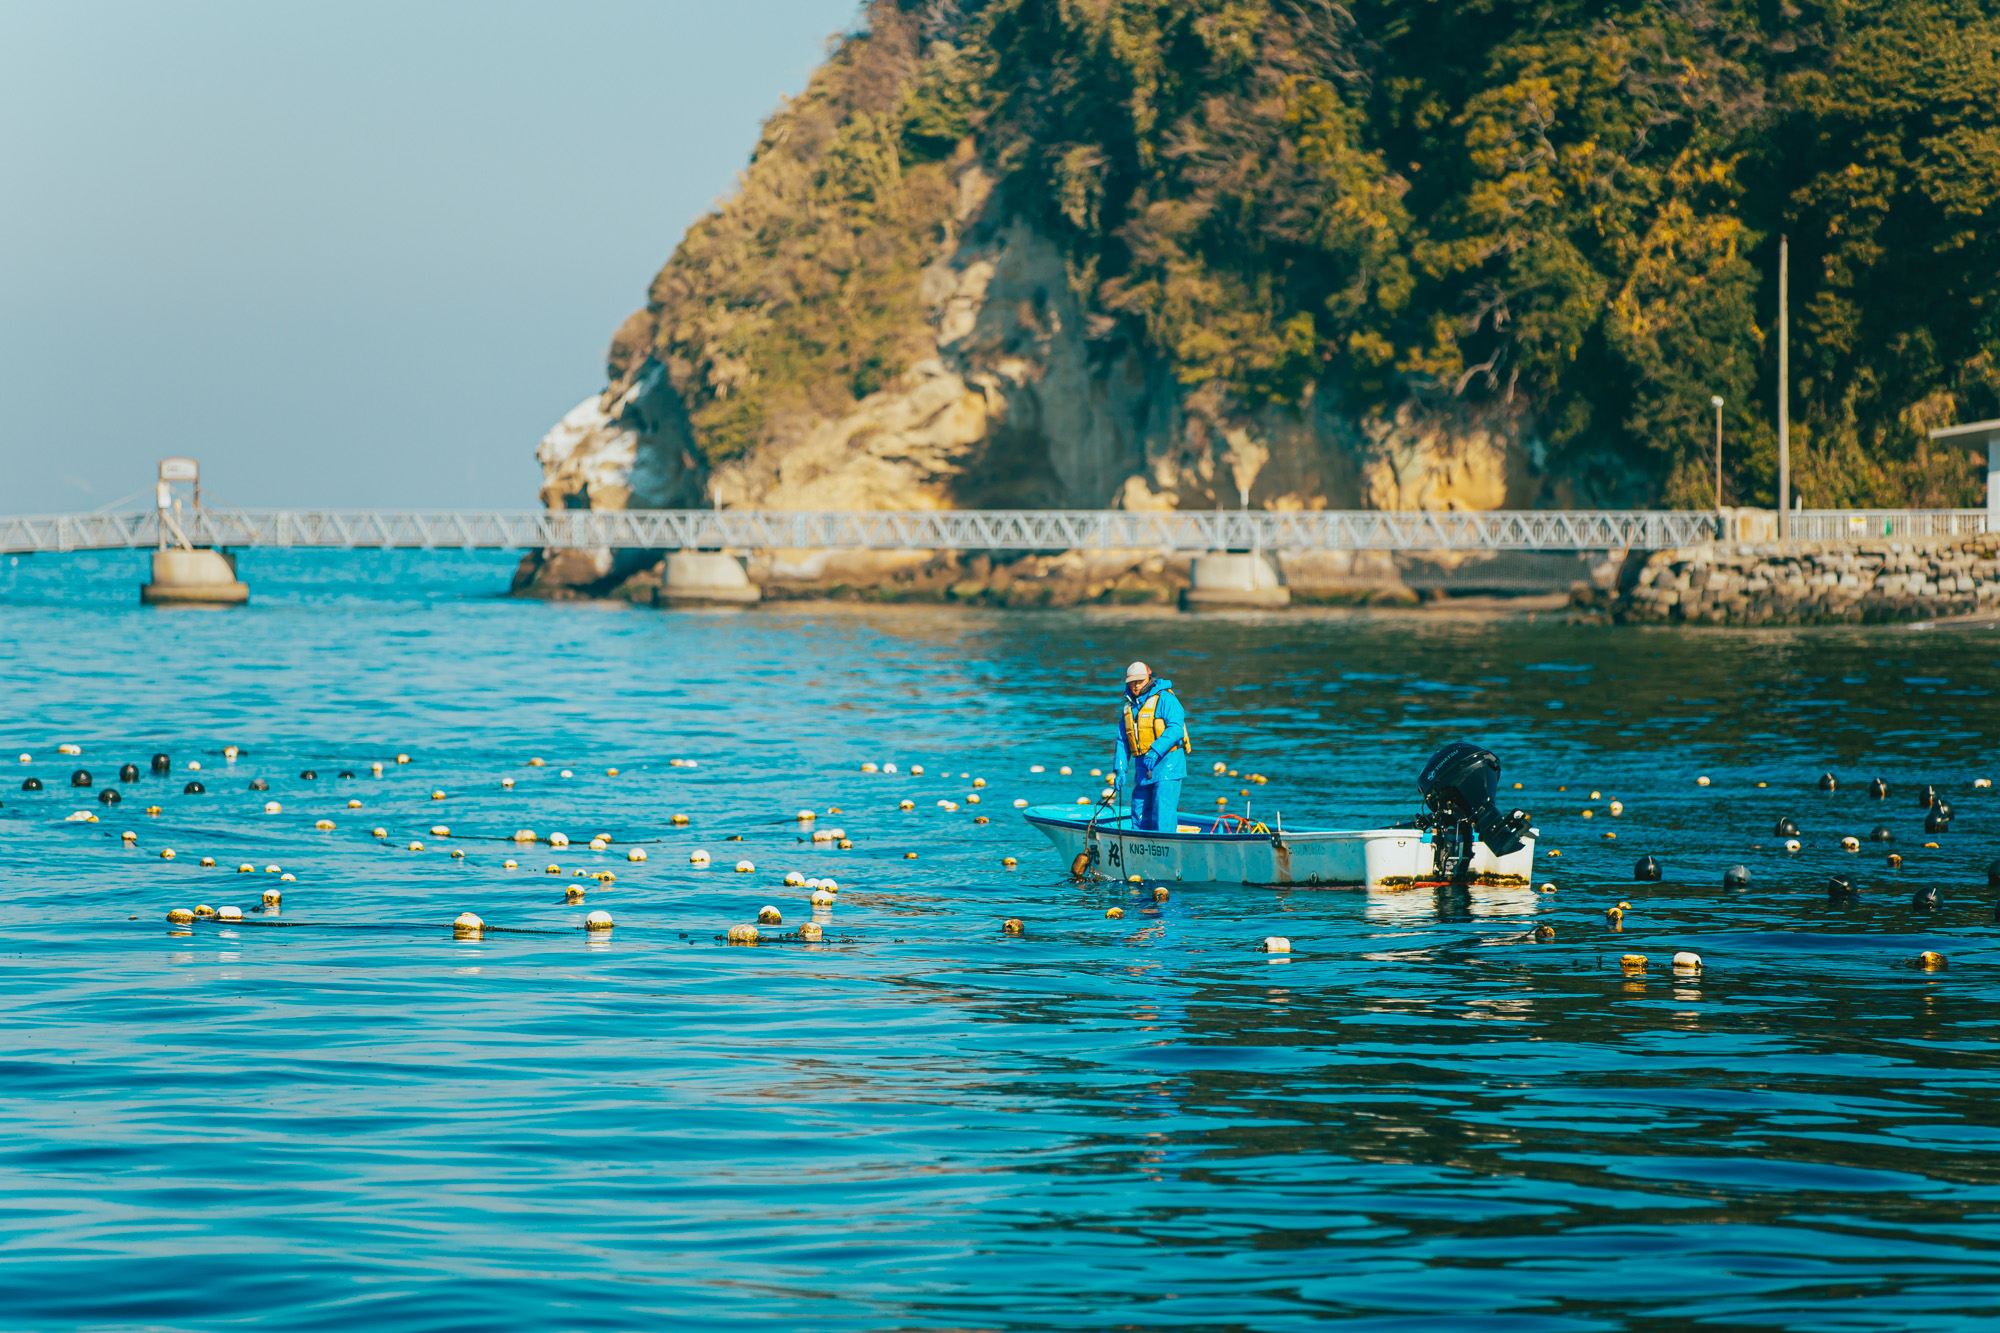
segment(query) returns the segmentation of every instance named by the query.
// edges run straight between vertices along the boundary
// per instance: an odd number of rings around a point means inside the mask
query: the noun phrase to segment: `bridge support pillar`
[[[1281,582],[1277,568],[1269,556],[1259,553],[1227,553],[1215,552],[1193,558],[1191,570],[1192,585],[1183,595],[1183,606],[1188,609],[1213,608],[1275,608],[1289,606],[1291,593]]]
[[[144,604],[234,605],[246,603],[249,596],[248,585],[237,579],[234,556],[210,549],[164,549],[154,552],[151,558],[152,580],[141,587],[141,599]]]
[[[656,593],[656,604],[671,606],[748,605],[758,603],[762,590],[749,582],[743,563],[734,556],[719,552],[677,551],[666,555],[662,581]]]

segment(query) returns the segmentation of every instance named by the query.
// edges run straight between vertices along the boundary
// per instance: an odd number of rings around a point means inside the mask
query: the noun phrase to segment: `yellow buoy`
[[[759,910],[758,919],[760,925],[773,925],[782,924],[782,917],[778,908],[773,905],[766,905]]]
[[[449,836],[450,831],[448,826],[440,825],[435,825],[430,828],[430,833],[432,836],[441,837]]]
[[[805,942],[819,942],[823,940],[823,929],[818,923],[808,922],[801,925],[798,932],[800,939]]]
[[[904,859],[918,859],[918,854],[914,852],[906,852],[904,855]]]
[[[150,816],[156,816],[162,813],[162,807],[158,806],[147,806],[143,812]]]
[[[1058,769],[1059,774],[1062,775],[1067,776],[1072,774],[1072,769],[1068,766],[1063,766]]]
[[[619,776],[619,770],[615,767],[606,769],[607,776],[614,777]]]
[[[709,854],[704,850],[696,849],[689,854],[690,865],[701,866],[706,866],[710,864],[711,859]]]
[[[276,906],[282,903],[282,891],[274,888],[268,888],[262,892],[262,901],[267,906]]]
[[[1017,866],[1017,859],[1011,856],[1002,858],[1001,864],[1005,867],[1010,868]]]
[[[1533,936],[1536,941],[1544,943],[1552,941],[1555,937],[1555,932],[1552,926],[1547,924],[1537,925]]]
[[[1155,886],[1152,892],[1152,897],[1155,902],[1164,902],[1168,900],[1170,896],[1169,890],[1164,886]]]
[[[1124,914],[1122,908],[1114,906],[1107,909],[1104,914],[1107,919],[1122,919]]]
[[[904,810],[913,810],[915,806],[914,800],[904,799],[899,802],[899,809]]]
[[[410,755],[404,753],[400,753],[395,756],[395,762],[400,765],[411,763]]]
[[[452,859],[464,859],[465,854],[462,848],[452,848],[449,854]]]
[[[1008,918],[1003,921],[1002,928],[1004,933],[1019,935],[1024,932],[1024,922],[1018,918]]]
[[[193,909],[193,913],[196,917],[211,918],[216,915],[216,910],[212,907],[206,904],[199,904]]]
[[[508,859],[503,862],[503,868],[510,869],[518,868],[518,862],[512,859]]]
[[[202,857],[200,863],[203,867],[213,867],[217,864],[213,857]]]
[[[129,844],[135,843],[137,838],[136,832],[130,831],[125,831],[121,833],[121,838],[124,843]]]
[[[1645,970],[1647,962],[1647,956],[1642,954],[1626,954],[1621,956],[1620,962],[1621,968],[1627,974],[1641,973]]]
[[[346,806],[351,809],[357,809],[362,808],[362,802],[357,799],[350,799]]]
[[[878,765],[873,762],[864,762],[861,766],[861,771],[865,773],[874,773],[879,771]]]
[[[176,853],[172,848],[162,849],[159,854],[161,859],[175,859]]]
[[[388,835],[386,828],[379,826],[371,830],[371,836],[381,839],[386,839]]]
[[[552,874],[559,874],[561,870],[560,864],[551,863],[545,867],[545,873]]]
[[[920,765],[912,765],[910,769],[911,774],[916,775],[924,775],[925,769]]]
[[[335,826],[333,821],[323,819],[315,822],[315,828],[322,830],[332,830]]]
[[[1705,787],[1711,785],[1711,780],[1706,776],[1699,776],[1696,780],[1697,785]]]
[[[249,863],[240,863],[238,869],[238,873],[255,873],[255,868],[253,864]]]
[[[683,826],[689,824],[689,817],[684,814],[675,814],[670,818],[670,823],[676,826]]]
[[[1844,851],[1855,852],[1859,850],[1860,846],[1859,840],[1853,836],[1844,836],[1841,841],[1841,845]]]
[[[528,761],[528,765],[534,767],[545,767],[545,761],[539,757],[533,757]]]
[[[1930,971],[1943,970],[1947,965],[1947,958],[1942,954],[1935,951],[1925,951],[1917,958],[1917,966],[1922,970]]]
[[[408,850],[413,851],[420,851],[424,850],[424,844],[419,841],[413,841],[408,844]]]
[[[433,800],[441,800],[446,799],[446,793],[441,790],[433,790],[430,797]]]
[[[181,923],[186,923],[194,921],[194,913],[185,908],[174,908],[167,913],[167,918],[170,922]]]

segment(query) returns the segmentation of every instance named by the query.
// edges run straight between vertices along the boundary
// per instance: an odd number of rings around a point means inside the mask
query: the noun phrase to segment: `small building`
[[[1987,463],[1986,506],[1989,532],[2000,528],[2000,420],[1988,420],[1929,431],[1929,439],[1949,446],[1985,452]]]

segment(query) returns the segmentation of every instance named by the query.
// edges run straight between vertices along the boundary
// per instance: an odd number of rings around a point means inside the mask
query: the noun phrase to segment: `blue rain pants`
[[[1178,775],[1170,777],[1164,776],[1151,783],[1132,787],[1131,810],[1133,827],[1137,829],[1172,832],[1177,829],[1177,810],[1183,779]]]

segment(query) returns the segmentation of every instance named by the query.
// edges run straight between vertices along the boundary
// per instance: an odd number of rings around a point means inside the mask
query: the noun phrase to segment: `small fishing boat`
[[[1025,809],[1025,819],[1044,834],[1072,868],[1108,877],[1334,887],[1401,888],[1466,884],[1517,886],[1532,882],[1535,833],[1523,811],[1497,812],[1492,799],[1498,787],[1499,761],[1488,751],[1457,741],[1435,754],[1418,781],[1427,811],[1405,825],[1357,829],[1297,829],[1224,815],[1207,827],[1181,822],[1173,832],[1134,828],[1130,816],[1109,807],[1044,806]]]

